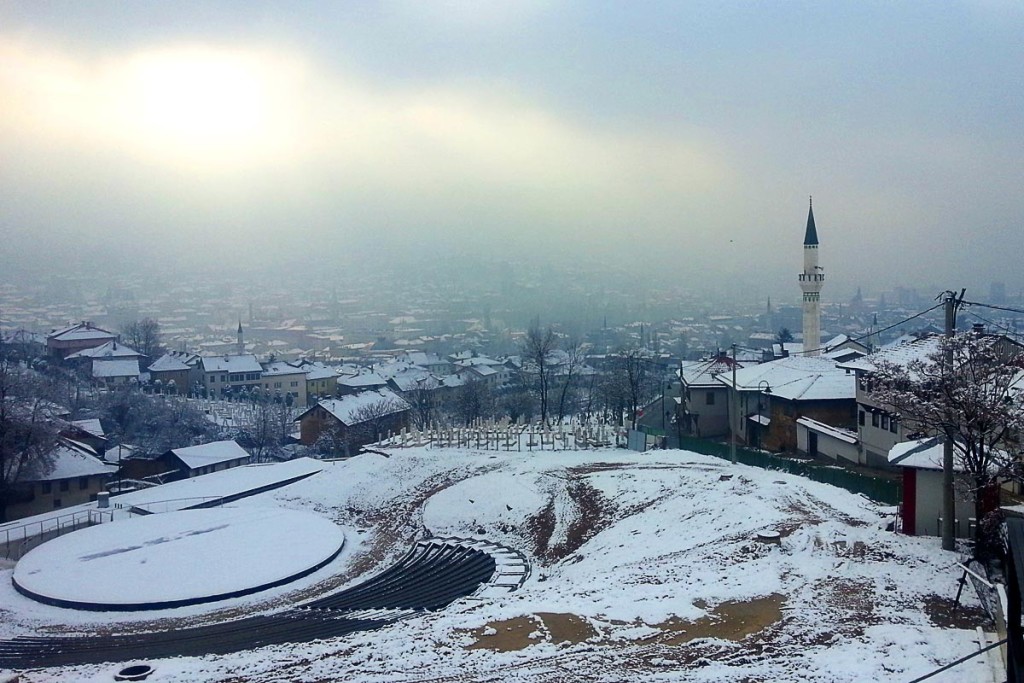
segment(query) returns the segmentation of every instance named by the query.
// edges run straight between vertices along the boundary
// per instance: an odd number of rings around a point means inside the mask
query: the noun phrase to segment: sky
[[[113,268],[149,263],[167,272],[193,265],[267,270],[306,263],[329,269],[347,258],[420,258],[456,254],[626,262],[684,282],[743,281],[755,292],[797,298],[802,238],[811,194],[828,282],[822,299],[893,286],[980,288],[1001,279],[1012,294],[1024,289],[1019,260],[1024,250],[1024,4],[1000,0],[938,3],[912,2],[464,2],[4,2],[0,12],[0,259],[60,270],[63,261]]]

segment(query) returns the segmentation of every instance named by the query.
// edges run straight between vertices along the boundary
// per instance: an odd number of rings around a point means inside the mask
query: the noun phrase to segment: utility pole
[[[943,550],[955,551],[955,536],[954,532],[955,518],[954,475],[954,442],[948,433],[944,434],[943,451],[942,525],[941,532]],[[944,331],[946,346],[944,357],[943,375],[946,381],[952,381],[949,376],[953,373],[953,352],[951,340],[955,333],[956,319],[956,310],[966,291],[962,289],[959,300],[953,291],[944,292],[945,327]],[[952,419],[951,415],[946,419]]]
[[[730,401],[729,409],[730,435],[730,457],[732,465],[737,463],[736,444],[736,421],[733,415],[734,411],[737,415],[739,411],[739,397],[736,385],[736,343],[731,345],[732,359],[731,369],[732,377],[732,393],[735,397],[735,401]],[[730,404],[735,403],[735,406]]]

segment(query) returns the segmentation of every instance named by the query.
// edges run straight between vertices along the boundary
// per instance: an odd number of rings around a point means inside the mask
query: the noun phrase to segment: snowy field
[[[246,681],[909,681],[977,648],[974,626],[983,623],[973,595],[965,592],[968,609],[950,614],[957,576],[954,555],[940,551],[937,539],[904,537],[887,532],[881,508],[863,498],[823,484],[681,451],[620,451],[513,453],[415,448],[326,464],[323,473],[235,504],[239,507],[279,507],[318,512],[345,529],[347,542],[339,559],[299,583],[224,603],[137,615],[83,613],[33,603],[10,589],[11,568],[0,572],[0,633],[94,632],[173,628],[275,609],[362,580],[403,554],[415,540],[431,536],[478,536],[522,550],[534,563],[530,577],[517,593],[465,599],[438,613],[413,618],[378,631],[325,642],[267,648],[228,655],[153,661],[155,682]],[[23,681],[108,681],[124,663],[24,673]],[[981,657],[930,681],[990,681]],[[757,540],[759,532],[779,532],[778,544]]]

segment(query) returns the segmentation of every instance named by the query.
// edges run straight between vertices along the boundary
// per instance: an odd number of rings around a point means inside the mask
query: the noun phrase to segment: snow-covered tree
[[[906,427],[924,434],[941,435],[952,442],[957,463],[973,483],[977,519],[983,525],[986,516],[998,508],[998,485],[1000,480],[1022,480],[1021,439],[1024,422],[1024,348],[1004,337],[970,333],[963,335],[937,338],[934,351],[905,363],[882,360],[876,361],[868,379],[871,397],[903,420]]]
[[[58,410],[52,400],[50,386],[46,379],[5,356],[0,356],[0,521],[5,519],[5,509],[8,504],[16,501],[19,493],[18,482],[28,475],[44,475],[52,469],[52,462],[49,458],[56,444],[59,430]]]

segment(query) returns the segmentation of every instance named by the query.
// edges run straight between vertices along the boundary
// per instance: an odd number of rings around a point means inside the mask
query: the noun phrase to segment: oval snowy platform
[[[164,513],[91,527],[45,543],[28,553],[14,568],[13,582],[18,591],[40,602],[65,607],[92,610],[137,610],[170,608],[240,596],[284,584],[317,570],[335,558],[344,544],[344,533],[334,523],[315,514],[291,510],[260,508],[217,508]]]

